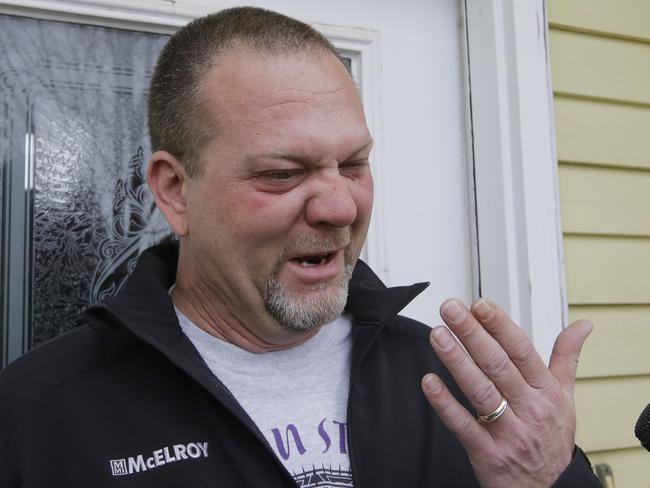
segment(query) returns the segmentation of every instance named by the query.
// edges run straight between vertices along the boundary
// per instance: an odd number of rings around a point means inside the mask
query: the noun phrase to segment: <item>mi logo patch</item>
[[[208,458],[208,442],[199,443],[177,444],[171,446],[167,446],[157,450],[153,451],[152,455],[146,457],[142,454],[132,457],[110,460],[111,471],[113,476],[122,476],[154,469],[163,465],[179,461],[204,457]]]
[[[110,463],[113,476],[125,475],[128,474],[127,465],[125,459],[121,459],[117,460],[110,460]]]

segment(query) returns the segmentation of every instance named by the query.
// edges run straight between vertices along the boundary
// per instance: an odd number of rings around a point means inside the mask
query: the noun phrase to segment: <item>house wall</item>
[[[650,3],[646,0],[549,0],[549,17],[552,78],[554,93],[565,260],[570,319],[590,318],[596,326],[582,353],[576,388],[576,403],[578,415],[578,443],[587,451],[593,463],[608,463],[612,468],[617,488],[647,487],[650,483],[650,454],[640,447],[633,431],[636,419],[650,399]]]

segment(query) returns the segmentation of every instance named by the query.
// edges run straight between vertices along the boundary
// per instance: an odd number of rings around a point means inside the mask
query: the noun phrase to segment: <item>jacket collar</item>
[[[180,328],[168,290],[175,283],[178,248],[177,244],[166,244],[149,248],[143,252],[133,273],[118,294],[88,308],[86,314],[93,326],[96,322],[92,318],[108,315],[112,318],[111,322],[117,322],[147,342],[168,348],[175,344],[182,332]]]
[[[171,346],[178,338],[181,331],[168,291],[175,281],[178,252],[178,245],[174,243],[155,246],[144,251],[133,274],[124,287],[116,296],[106,299],[103,303],[90,307],[86,313],[90,316],[108,313],[139,336],[144,334],[152,340],[166,346]],[[360,260],[356,264],[349,287],[349,294],[346,310],[353,316],[355,324],[380,326],[389,318],[394,316],[427,287],[429,283],[418,283],[413,285],[387,288],[370,268]]]
[[[352,314],[356,323],[381,326],[388,319],[393,317],[397,314],[430,284],[426,282],[417,283],[409,286],[386,287],[383,283],[364,261],[358,260],[349,286],[349,293],[346,311]]]

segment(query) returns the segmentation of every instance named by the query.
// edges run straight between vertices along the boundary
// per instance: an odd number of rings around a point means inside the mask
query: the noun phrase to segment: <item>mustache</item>
[[[295,256],[324,253],[329,252],[350,246],[351,238],[351,232],[348,228],[316,234],[301,235],[293,239],[285,245],[278,261],[282,261],[286,260],[288,256]]]
[[[301,255],[326,253],[335,249],[344,249],[344,259],[346,265],[351,265],[352,260],[351,239],[351,230],[348,228],[344,228],[316,234],[302,234],[288,242],[285,246],[274,264],[269,277],[277,277],[283,264],[289,256],[299,256]]]

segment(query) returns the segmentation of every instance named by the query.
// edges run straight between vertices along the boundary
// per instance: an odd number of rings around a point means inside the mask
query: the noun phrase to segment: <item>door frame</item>
[[[480,295],[494,298],[527,333],[544,359],[549,360],[555,338],[568,323],[567,294],[565,280],[552,90],[550,69],[548,25],[545,0],[464,0],[468,77],[471,81],[467,89],[471,108],[472,150],[474,193],[477,221],[474,231],[477,248]]]
[[[500,304],[527,333],[544,359],[549,359],[554,339],[567,323],[568,312],[564,271],[551,81],[549,63],[548,25],[545,0],[458,0],[461,13],[460,32],[464,46],[468,169],[472,254],[474,261],[474,295],[490,297]],[[213,2],[202,7],[197,1],[178,0],[0,0],[0,13],[170,34],[189,21],[219,7]],[[381,135],[380,34],[365,29],[315,24],[339,48],[350,54],[364,100],[368,123],[372,132]],[[382,278],[388,278],[382,222],[382,200],[379,196],[376,201],[365,257]],[[373,154],[373,169],[380,196],[382,166],[381,140]]]

